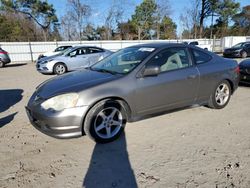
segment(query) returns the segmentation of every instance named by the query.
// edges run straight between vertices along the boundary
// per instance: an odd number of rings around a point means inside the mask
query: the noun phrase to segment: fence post
[[[31,44],[29,41],[29,46],[31,58],[32,63],[33,61],[33,54]]]
[[[213,39],[212,52],[216,51],[215,50],[215,44],[216,34],[215,36],[214,34]]]

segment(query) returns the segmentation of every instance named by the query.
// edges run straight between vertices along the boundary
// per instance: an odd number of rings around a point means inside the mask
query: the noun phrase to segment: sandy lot
[[[203,107],[188,109],[128,124],[124,135],[118,141],[104,145],[96,144],[85,136],[80,138],[67,140],[58,140],[44,135],[32,127],[27,118],[24,107],[38,84],[53,76],[43,75],[36,72],[34,64],[26,64],[18,66],[14,65],[0,69],[0,169],[0,187],[26,187],[58,187],[63,188],[90,187],[101,187],[105,188],[120,187],[221,187],[250,187],[250,104],[250,87],[241,86],[233,96],[228,106],[222,110],[213,110]]]

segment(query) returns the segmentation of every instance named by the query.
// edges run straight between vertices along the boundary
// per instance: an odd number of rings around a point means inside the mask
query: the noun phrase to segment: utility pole
[[[212,41],[213,35],[213,24],[214,12],[212,10],[212,17],[211,24],[210,28],[211,26],[210,34],[210,38]]]

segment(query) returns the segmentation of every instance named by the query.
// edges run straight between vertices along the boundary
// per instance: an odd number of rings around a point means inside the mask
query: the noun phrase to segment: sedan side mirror
[[[70,56],[71,58],[76,56],[76,54],[70,54]]]
[[[160,72],[160,67],[157,65],[149,65],[145,67],[143,74],[144,77],[155,76],[157,76]]]

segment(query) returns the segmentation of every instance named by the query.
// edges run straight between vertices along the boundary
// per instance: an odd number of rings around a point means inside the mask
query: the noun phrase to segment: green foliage
[[[217,8],[216,7],[215,11],[219,16],[218,20],[217,18],[217,23],[215,26],[216,31],[216,35],[220,37],[223,37],[230,34],[230,30],[228,28],[229,22],[232,18],[239,10],[240,4],[236,2],[233,0],[222,0],[220,1],[219,2]]]
[[[164,16],[160,25],[160,39],[171,39],[176,38],[176,30],[177,26],[170,17],[166,16]]]
[[[55,13],[56,11],[53,7],[53,5],[49,5],[47,1],[35,0],[11,0],[13,1],[7,0],[0,0],[1,5],[1,10],[5,11],[6,12],[20,13],[25,15],[29,18],[33,20],[43,29],[44,33],[44,39],[47,40],[47,38],[48,32],[54,28],[54,26],[58,25],[58,19]]]
[[[250,5],[243,7],[242,11],[239,13],[233,16],[233,20],[237,23],[241,24],[240,25],[244,27],[249,26],[250,22]]]
[[[143,2],[139,5],[136,8],[135,13],[136,14],[132,15],[132,24],[136,27],[138,32],[139,32],[139,36],[141,34],[143,35],[142,39],[145,38],[149,38],[149,33],[151,29],[152,29],[155,22],[155,16],[157,8],[157,5],[155,1],[153,0],[143,0]]]
[[[48,4],[48,2],[47,1],[33,0],[11,0],[13,1],[5,0],[0,0],[0,1],[2,5],[2,9],[8,11],[14,11],[19,12],[25,14],[31,18],[36,22],[42,27],[44,28],[48,28],[49,27],[51,23],[56,24],[58,21],[57,17],[55,13],[55,8],[54,10],[53,5]]]
[[[220,0],[218,3],[218,5],[216,9],[215,8],[215,12],[221,17],[219,17],[220,21],[225,22],[223,23],[228,24],[229,21],[233,16],[234,15],[239,11],[240,4],[239,3],[234,1],[235,0]]]
[[[32,40],[36,41],[37,40],[41,40],[41,37],[39,37],[41,34],[37,28],[36,28],[34,23],[30,20],[23,18],[22,15],[16,15],[8,13],[9,14],[0,14],[0,41],[23,41]]]

